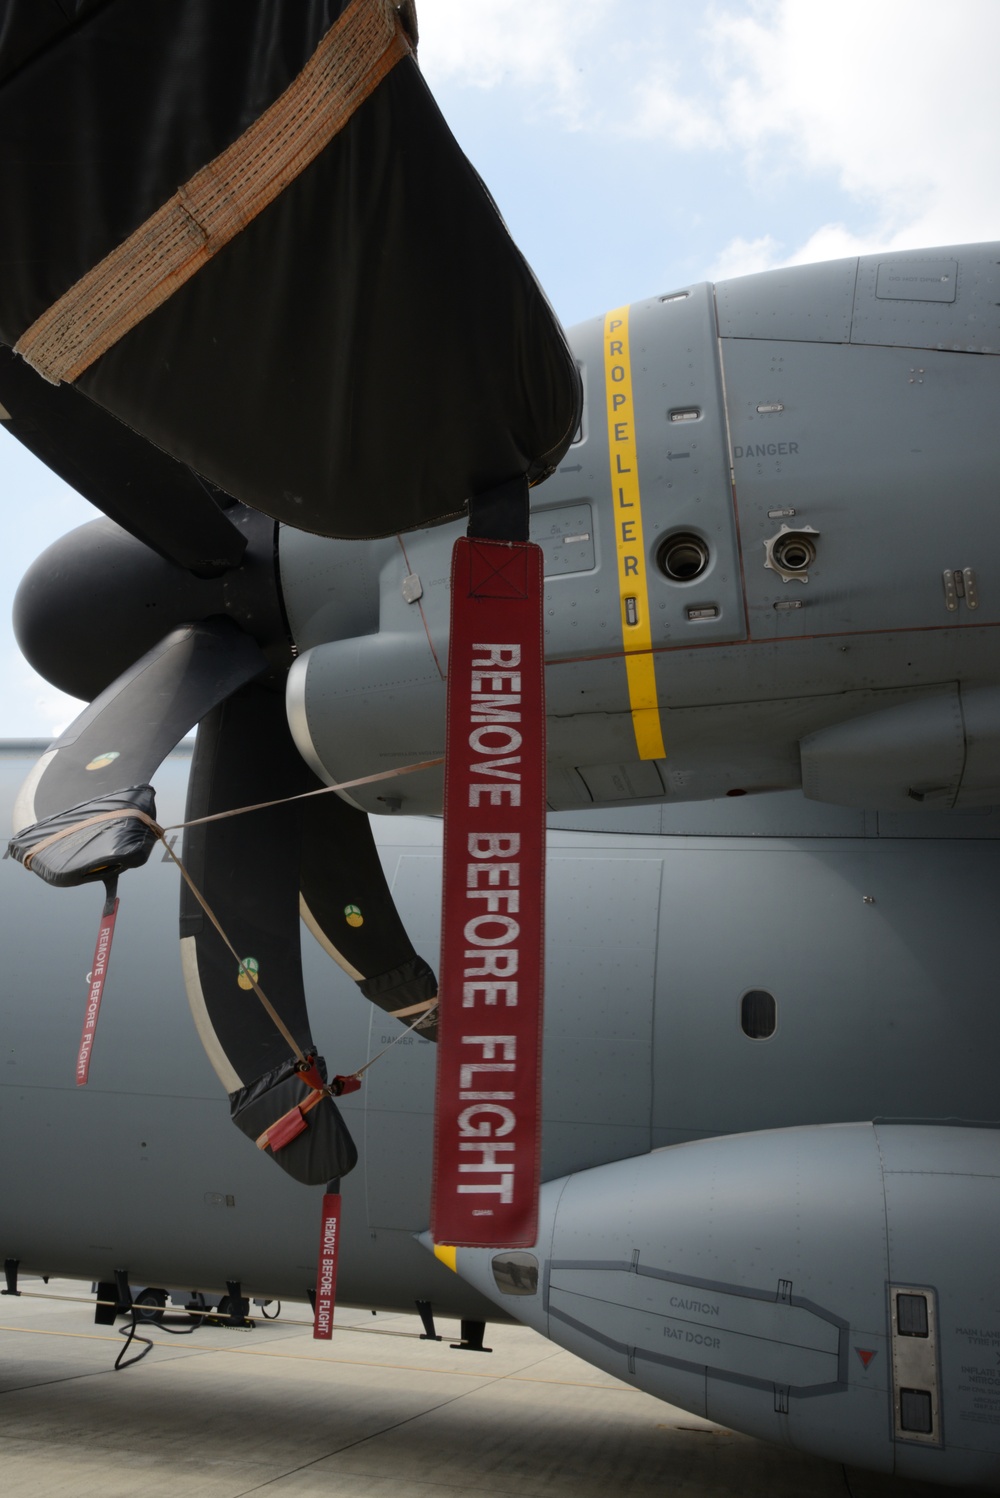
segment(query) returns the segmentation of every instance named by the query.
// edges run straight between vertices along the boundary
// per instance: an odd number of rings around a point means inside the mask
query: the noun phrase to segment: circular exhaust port
[[[780,569],[795,572],[806,571],[815,560],[816,548],[812,540],[800,533],[794,533],[780,538],[776,543],[773,550],[774,559]]]
[[[784,582],[798,581],[804,583],[809,581],[809,569],[816,562],[818,533],[812,526],[804,526],[795,530],[783,524],[779,532],[764,542],[765,554],[764,566],[776,572]]]
[[[710,559],[709,547],[701,538],[691,533],[680,533],[667,537],[657,552],[657,563],[664,575],[674,581],[686,583],[695,580],[705,572]]]

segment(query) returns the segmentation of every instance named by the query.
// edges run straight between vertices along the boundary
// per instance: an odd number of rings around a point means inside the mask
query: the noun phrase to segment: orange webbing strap
[[[32,860],[41,852],[57,842],[91,826],[114,820],[136,817],[147,822],[161,840],[166,832],[180,831],[256,811],[364,785],[436,767],[444,763],[443,756],[308,791],[291,796],[248,805],[208,815],[178,824],[169,824],[164,828],[138,810],[124,809],[95,814],[48,836],[34,845],[23,861],[24,867],[30,869]]]
[[[61,829],[42,839],[32,847],[23,860],[24,867],[29,870],[35,857],[51,846],[67,837],[91,827],[111,821],[134,817],[144,821],[158,831],[156,823],[143,812],[130,809],[121,809],[92,815],[76,823],[71,827]]]
[[[248,805],[208,815],[179,824],[169,824],[164,830],[168,832],[182,830],[264,809],[381,781],[436,767],[444,763],[443,756],[357,778],[286,797]]]
[[[296,1105],[272,1124],[255,1141],[258,1149],[263,1150],[269,1147],[275,1152],[296,1137],[306,1128],[305,1114],[311,1110],[330,1094],[328,1089],[319,1090],[315,1089],[302,1102]]]
[[[351,0],[296,78],[240,138],[201,169],[131,235],[73,285],[22,334],[14,349],[49,382],[73,381],[115,343],[165,301],[273,201],[317,157],[393,67],[413,50],[403,22],[391,0]]]

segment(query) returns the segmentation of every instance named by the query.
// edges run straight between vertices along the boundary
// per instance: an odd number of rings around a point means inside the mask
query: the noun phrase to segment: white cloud
[[[36,684],[38,689],[34,695],[32,704],[38,721],[43,727],[38,736],[51,740],[58,738],[64,732],[83,709],[83,702],[57,691],[39,678]]]
[[[842,223],[831,222],[821,226],[811,234],[805,242],[793,250],[769,234],[750,241],[738,236],[726,245],[705,273],[706,280],[719,281],[787,266],[851,257],[893,249],[918,248],[927,242],[918,238],[912,241],[909,234],[893,235],[877,230],[865,235],[854,233]]]
[[[713,264],[706,272],[706,280],[719,281],[768,270],[782,263],[782,246],[770,234],[751,240],[737,236],[723,249]]]
[[[591,54],[593,33],[607,7],[598,0],[533,0],[529,6],[522,0],[489,0],[470,5],[469,0],[423,0],[419,7],[420,64],[432,88],[448,81],[486,90],[508,85],[536,91],[536,106],[560,115],[565,124],[575,128],[583,122],[588,92],[584,58]]]
[[[626,107],[613,126],[619,135],[646,140],[662,139],[679,149],[723,149],[727,143],[724,124],[712,107],[712,101],[701,100],[678,90],[673,80],[660,76],[639,80],[630,91]]]
[[[804,242],[787,250],[785,260],[1000,238],[1000,172],[995,164],[1000,115],[994,63],[1000,52],[999,0],[952,0],[945,11],[937,0],[838,0],[836,7],[803,0],[725,0],[696,17],[676,0],[466,0],[421,0],[421,60],[432,86],[442,82],[487,89],[515,88],[525,117],[554,116],[563,127],[657,144],[665,151],[708,152],[732,158],[777,201],[805,184],[831,180],[857,204],[866,232],[834,223],[819,223]],[[736,263],[744,245],[735,239],[718,258]]]
[[[0,712],[0,737],[32,737],[49,740],[58,737],[80,713],[83,703],[55,688],[34,672],[13,646],[6,652],[6,668],[0,674],[4,682],[4,696]]]
[[[677,53],[677,37],[690,29],[690,15],[671,0],[517,0],[419,0],[421,67],[433,89],[447,83],[482,89],[513,87],[522,91],[526,116],[555,115],[565,127],[653,140],[667,140],[680,148],[723,145],[722,123],[713,109],[680,82],[682,70]]]
[[[1000,94],[995,81],[995,59],[1000,51],[1000,7],[995,0],[953,0],[946,12],[932,0],[843,0],[834,8],[808,0],[776,0],[747,12],[728,10],[717,17],[712,28],[721,95],[720,107],[729,137],[758,174],[827,173],[874,214],[873,230],[862,247],[902,248],[1000,237],[1000,176],[996,163],[996,144],[1000,130]],[[822,252],[839,241],[832,225],[815,234]],[[833,252],[856,253],[854,245]]]

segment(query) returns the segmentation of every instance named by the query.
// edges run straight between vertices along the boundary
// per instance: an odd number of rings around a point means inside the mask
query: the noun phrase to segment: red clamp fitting
[[[340,1096],[347,1093],[352,1093],[360,1089],[362,1084],[361,1078],[355,1075],[348,1076],[336,1075],[329,1084],[335,1096]]]
[[[308,1055],[303,1062],[299,1062],[297,1068],[300,1078],[307,1086],[316,1091],[321,1092],[325,1091],[327,1086],[320,1072],[315,1055]]]

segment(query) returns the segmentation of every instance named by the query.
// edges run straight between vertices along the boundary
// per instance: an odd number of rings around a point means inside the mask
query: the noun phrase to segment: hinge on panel
[[[946,607],[950,613],[957,611],[963,598],[969,610],[975,610],[979,604],[976,576],[973,568],[963,569],[945,569],[942,573]]]

